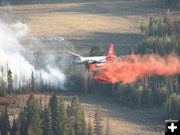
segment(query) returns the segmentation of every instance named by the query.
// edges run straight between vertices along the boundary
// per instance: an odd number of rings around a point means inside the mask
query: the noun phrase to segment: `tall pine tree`
[[[77,135],[87,135],[86,123],[85,120],[84,109],[80,102],[79,98],[76,96],[75,96],[72,101],[71,103],[71,107],[72,111],[71,109],[72,113],[72,116],[74,116],[74,123],[73,121],[74,125],[75,133]]]
[[[103,131],[102,120],[102,114],[99,106],[97,106],[96,111],[94,117],[94,134],[97,135],[103,135]]]
[[[59,99],[59,103],[60,115],[59,113],[60,117],[60,131],[62,135],[67,135],[68,134],[67,121],[67,115],[65,107],[65,102],[64,104],[63,98],[61,95]]]
[[[9,135],[10,131],[9,133],[10,129],[10,125],[8,113],[7,109],[6,107],[5,113],[4,111],[0,119],[0,130],[2,135]]]
[[[30,90],[34,92],[35,92],[35,81],[34,72],[32,71],[31,75],[30,86]]]
[[[53,135],[52,125],[52,121],[51,114],[52,116],[51,111],[50,107],[45,107],[43,115],[43,135]]]
[[[12,94],[13,92],[13,84],[12,73],[10,69],[7,71],[7,89],[9,94]]]
[[[60,135],[61,133],[61,128],[60,130],[61,125],[60,122],[61,124],[60,119],[60,114],[59,103],[58,98],[54,93],[53,97],[51,97],[49,104],[51,109],[52,123],[53,134],[56,135]]]
[[[25,111],[27,114],[27,132],[33,133],[33,135],[42,135],[42,123],[40,115],[40,108],[38,107],[38,103],[36,99],[35,99],[32,94],[28,100],[27,99]]]

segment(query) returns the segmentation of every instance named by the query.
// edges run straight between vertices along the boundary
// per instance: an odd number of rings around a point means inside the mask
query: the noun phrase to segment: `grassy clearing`
[[[47,14],[39,16],[40,15],[30,16],[29,18],[30,22],[30,26],[32,29],[32,33],[36,35],[44,35],[44,33],[48,34],[49,35],[55,34],[62,35],[66,37],[73,36],[87,36],[91,33],[101,32],[104,33],[118,33],[122,32],[124,33],[129,32],[133,32],[133,29],[130,30],[131,25],[129,21],[123,18],[119,17],[100,15],[96,15],[82,14],[66,13],[58,14],[60,13],[55,13],[51,15]]]

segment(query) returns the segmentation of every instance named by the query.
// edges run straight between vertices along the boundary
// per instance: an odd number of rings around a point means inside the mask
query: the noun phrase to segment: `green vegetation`
[[[104,49],[98,46],[93,46],[90,51],[89,56],[100,56],[104,55]]]
[[[167,6],[172,7],[177,7],[179,3],[179,0],[164,0]]]
[[[13,92],[13,82],[12,73],[10,69],[8,69],[6,75],[7,75],[5,78],[5,73],[3,68],[1,66],[0,84],[0,96],[6,96],[8,94],[12,94]]]
[[[146,53],[155,53],[161,55],[166,55],[170,53],[174,53],[178,55],[180,55],[180,41],[179,37],[180,31],[180,20],[176,19],[174,18],[176,17],[172,17],[170,11],[168,10],[163,18],[153,18],[151,17],[149,21],[149,24],[144,24],[143,22],[140,28],[141,30],[145,35],[145,37],[143,41],[139,44],[137,53],[145,54]]]
[[[147,106],[148,105],[152,106],[157,105],[161,105],[165,104],[166,118],[172,118],[176,119],[180,118],[179,113],[180,115],[180,111],[179,103],[180,105],[179,94],[180,94],[179,87],[180,76],[178,75],[175,75],[171,76],[157,76],[149,77],[145,76],[140,80],[139,81],[132,84],[118,84],[118,88],[116,96],[118,101],[132,106],[133,105],[143,105]],[[171,53],[172,53],[179,56],[180,54],[180,42],[179,38],[180,28],[180,21],[171,15],[170,11],[168,10],[163,18],[151,17],[148,24],[144,24],[144,22],[140,27],[145,36],[145,37],[142,42],[138,45],[138,49],[136,53],[146,54],[149,53],[154,53],[158,55],[165,56]]]
[[[52,128],[54,135],[58,135],[61,134],[66,135],[68,134],[67,127],[67,119],[65,109],[64,102],[62,98],[62,97],[59,98],[59,100],[55,94],[51,99],[50,102],[51,113],[52,119]]]
[[[116,94],[118,102],[127,104],[131,106],[135,104],[138,105],[148,105],[152,106],[157,105],[161,105],[165,104],[166,118],[170,118],[175,119],[180,118],[179,113],[180,115],[180,111],[179,103],[180,105],[179,94],[180,94],[179,87],[180,76],[178,75],[174,75],[172,76],[157,76],[149,77],[145,76],[140,80],[137,82],[130,84],[116,84],[118,85],[118,89]],[[169,10],[168,10],[163,18],[151,17],[148,24],[146,24],[142,23],[141,28],[142,32],[144,33],[145,37],[142,42],[138,45],[138,49],[136,53],[145,54],[149,53],[153,53],[157,55],[165,56],[172,53],[179,56],[180,54],[180,42],[179,38],[180,28],[180,21],[173,16],[171,14]]]
[[[8,112],[6,108],[6,110],[0,117],[0,133],[3,135],[7,135],[10,133],[13,135],[86,135],[87,131],[85,119],[83,106],[81,104],[78,97],[76,95],[73,99],[70,105],[66,108],[62,96],[58,97],[55,95],[51,97],[50,101],[48,106],[42,107],[39,100],[35,99],[35,98],[32,94],[26,102],[26,105],[24,109],[19,116],[19,118],[13,120],[12,128],[11,125],[10,127]]]
[[[32,71],[31,75],[30,86],[30,90],[34,92],[35,92],[35,83],[34,72]]]
[[[13,92],[13,84],[12,73],[10,69],[7,71],[7,92],[10,94],[14,93]]]
[[[165,104],[166,113],[166,117],[173,117],[175,119],[179,119],[180,117],[180,94],[172,93],[172,94],[168,96],[166,101]]]
[[[43,135],[53,135],[52,124],[52,117],[51,108],[49,107],[45,107],[44,112],[42,115],[43,117],[43,125],[42,123],[43,131]]]
[[[10,124],[8,114],[7,108],[0,118],[0,130],[2,135],[8,135],[8,133],[10,130]]]

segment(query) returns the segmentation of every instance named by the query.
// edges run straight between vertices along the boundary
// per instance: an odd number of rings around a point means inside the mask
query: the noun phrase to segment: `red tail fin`
[[[108,60],[111,60],[115,58],[116,57],[114,48],[114,44],[110,43],[109,46],[106,56],[107,61]]]

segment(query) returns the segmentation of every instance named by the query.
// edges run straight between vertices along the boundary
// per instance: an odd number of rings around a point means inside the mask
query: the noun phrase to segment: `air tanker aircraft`
[[[85,64],[88,70],[93,71],[99,70],[97,69],[103,65],[103,63],[110,61],[111,61],[116,58],[115,52],[114,49],[114,44],[110,43],[109,46],[106,56],[98,56],[88,57],[84,57],[74,53],[68,51],[65,53],[67,53],[73,56],[74,58],[74,60],[72,62],[75,64]]]

